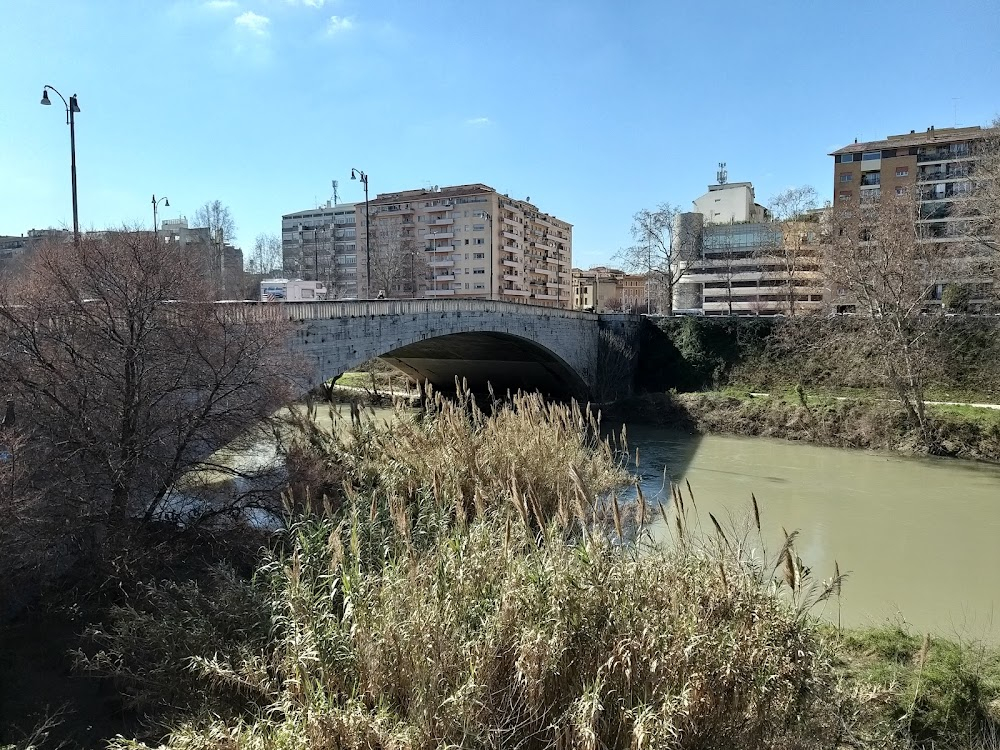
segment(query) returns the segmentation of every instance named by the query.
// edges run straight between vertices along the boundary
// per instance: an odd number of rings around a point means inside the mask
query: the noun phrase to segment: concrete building
[[[677,215],[673,234],[674,252],[685,272],[675,290],[674,309],[709,315],[742,315],[781,314],[821,309],[825,303],[825,285],[820,266],[821,246],[826,237],[818,212],[802,217],[802,221],[790,222],[780,225],[772,221],[770,212],[755,201],[751,183],[710,185],[707,193],[694,201],[695,211]]]
[[[587,270],[573,269],[573,308],[601,313],[614,312],[647,312],[647,304],[650,300],[647,294],[648,279],[644,274],[629,274],[619,269],[597,266]]]
[[[328,200],[325,206],[287,214],[282,217],[282,245],[283,267],[285,273],[302,279],[324,281],[332,299],[358,298],[357,226],[356,203],[333,204]]]
[[[482,183],[379,194],[368,205],[372,223],[366,231],[364,203],[356,204],[359,286],[367,282],[365,243],[371,238],[371,286],[367,296],[373,297],[382,292],[389,297],[487,298],[571,309],[572,225],[541,211],[532,203],[511,198]]]
[[[187,219],[182,217],[178,219],[162,221],[159,232],[159,240],[166,244],[176,244],[187,247],[198,256],[206,278],[214,285],[217,297],[221,299],[241,298],[246,296],[243,286],[243,255],[241,249],[222,241],[220,237],[213,237],[209,227],[189,227]]]
[[[755,201],[754,188],[750,182],[709,185],[707,193],[693,201],[693,212],[703,214],[705,224],[727,224],[749,222],[763,222],[770,218],[769,211]],[[724,175],[720,175],[720,179],[724,179]]]
[[[918,203],[918,236],[923,243],[962,243],[967,237],[968,226],[959,209],[959,202],[971,193],[973,185],[970,176],[975,168],[976,144],[990,132],[978,126],[957,128],[936,128],[932,126],[925,131],[889,136],[883,140],[850,144],[829,154],[834,158],[834,209],[842,213],[863,202],[881,199],[881,195],[910,196]],[[989,279],[941,280],[932,291],[932,301],[941,300],[944,287],[949,283],[989,286]],[[972,302],[985,302],[983,298]]]

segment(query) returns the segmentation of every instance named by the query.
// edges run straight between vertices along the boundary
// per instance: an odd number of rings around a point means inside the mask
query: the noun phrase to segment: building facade
[[[588,270],[573,269],[573,305],[575,309],[604,313],[609,312],[656,312],[655,305],[648,293],[650,288],[645,274],[629,274],[620,269],[603,266],[595,266]]]
[[[936,128],[932,126],[925,131],[889,136],[883,140],[850,144],[829,154],[834,158],[834,208],[842,218],[850,215],[852,207],[888,196],[912,199],[915,204],[918,242],[940,244],[942,252],[961,249],[968,240],[968,222],[961,209],[961,201],[972,193],[977,146],[990,131],[980,127]],[[989,278],[931,279],[930,303],[940,302],[947,283],[956,283],[971,287],[989,287]],[[978,304],[986,301],[982,298],[972,300]]]
[[[567,308],[573,305],[571,293],[572,225],[539,210],[534,204],[511,198],[482,183],[380,194],[370,201],[367,210],[371,222],[366,223],[366,207],[362,202],[356,205],[359,286],[372,282],[367,296],[408,297],[485,298]]]
[[[240,249],[222,240],[221,236],[213,237],[209,227],[190,227],[186,218],[162,221],[158,234],[160,242],[186,247],[196,254],[206,279],[214,286],[217,299],[232,299],[245,297],[243,270],[243,255]]]
[[[283,270],[288,275],[307,280],[324,281],[332,299],[358,298],[357,224],[356,203],[333,204],[329,200],[324,206],[282,215],[282,246]]]
[[[677,215],[672,237],[674,254],[683,273],[675,289],[674,308],[676,312],[710,315],[773,315],[820,310],[825,305],[826,291],[821,266],[822,246],[827,236],[820,215],[815,213],[791,222],[778,223],[773,221],[769,211],[754,200],[754,191],[751,183],[710,185],[707,193],[694,201],[695,211]]]

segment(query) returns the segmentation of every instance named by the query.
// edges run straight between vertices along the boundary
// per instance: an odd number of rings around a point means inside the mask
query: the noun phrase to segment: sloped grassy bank
[[[643,394],[618,403],[606,411],[614,421],[640,422],[673,427],[693,432],[780,438],[839,447],[894,451],[906,454],[925,454],[1000,462],[1000,412],[970,407],[928,406],[927,434],[923,434],[908,423],[901,409],[891,401],[868,398],[838,398],[826,395],[810,395],[800,390],[764,396],[752,395],[745,390],[730,389],[713,392]]]
[[[811,617],[813,603],[840,594],[841,580],[813,581],[795,551],[793,533],[781,548],[765,555],[759,542],[760,508],[752,504],[750,533],[738,533],[709,518],[698,524],[694,495],[674,489],[668,506],[643,497],[628,503],[615,499],[614,490],[629,485],[621,445],[603,438],[595,417],[584,411],[521,395],[485,415],[468,396],[453,402],[436,398],[422,421],[402,414],[391,428],[365,422],[346,432],[326,432],[307,419],[289,454],[297,518],[250,580],[222,567],[203,583],[152,581],[93,628],[81,665],[109,676],[135,709],[170,729],[165,745],[177,748],[388,748],[488,747],[641,748],[899,747],[980,738],[991,728],[990,705],[997,691],[986,675],[944,659],[958,677],[927,687],[939,642],[912,651],[912,638],[895,650],[844,637]],[[664,514],[675,534],[671,544],[656,548],[641,531],[650,513]],[[898,681],[868,669],[889,659],[915,678]],[[119,738],[116,748],[146,746]]]

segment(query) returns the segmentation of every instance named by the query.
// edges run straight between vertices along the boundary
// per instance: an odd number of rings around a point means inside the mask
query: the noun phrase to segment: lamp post
[[[367,174],[360,170],[352,168],[351,175],[352,180],[360,179],[364,187],[365,193],[366,242],[366,295],[370,298],[371,282],[370,253],[370,226],[369,203],[369,179]]]
[[[158,243],[157,207],[159,203],[163,201],[165,208],[170,206],[168,198],[164,196],[159,199],[158,200],[154,194],[152,197],[153,223],[154,231],[154,236]]]
[[[77,95],[73,94],[67,102],[60,92],[50,85],[44,85],[41,105],[51,105],[48,95],[49,89],[57,94],[64,103],[67,115],[67,123],[70,128],[71,152],[71,177],[74,235],[74,244],[79,246],[79,232],[76,165],[75,150],[75,123],[74,114],[80,112],[78,104]]]

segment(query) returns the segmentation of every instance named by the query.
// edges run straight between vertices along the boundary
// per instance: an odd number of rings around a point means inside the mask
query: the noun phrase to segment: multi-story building
[[[831,153],[834,158],[834,209],[843,214],[862,202],[879,200],[882,195],[911,198],[916,202],[918,239],[923,242],[936,243],[960,243],[967,239],[968,223],[960,208],[960,200],[971,193],[973,183],[970,177],[975,167],[977,144],[990,132],[978,126],[957,128],[932,128],[925,131],[889,136],[883,140],[850,144]],[[933,285],[931,297],[940,301],[944,287],[951,279]],[[958,283],[983,284],[984,279],[961,279]]]
[[[364,202],[356,205],[358,233],[358,277],[362,286],[371,278],[370,298],[382,293],[390,297],[424,296],[450,298],[485,298],[567,308],[572,307],[571,289],[572,225],[543,212],[529,202],[511,198],[482,183],[379,194],[369,202],[370,225],[365,224],[366,210]]]
[[[286,274],[302,279],[324,281],[333,299],[355,298],[359,296],[356,228],[357,224],[356,203],[333,204],[328,200],[325,206],[287,214],[282,217],[282,243],[283,269]]]
[[[243,255],[240,249],[226,242],[219,236],[213,237],[209,227],[189,227],[187,219],[183,218],[162,221],[159,230],[159,240],[166,244],[175,244],[189,248],[195,254],[203,268],[205,276],[215,287],[215,293],[221,298],[241,298],[246,296],[243,287]]]
[[[824,305],[825,285],[821,271],[820,246],[825,237],[819,214],[812,213],[793,222],[775,223],[769,211],[755,201],[752,183],[710,185],[707,193],[694,201],[695,212],[678,214],[673,232],[674,254],[683,273],[675,289],[674,310],[684,312],[695,312],[707,315],[744,315],[783,314],[819,309]]]
[[[640,312],[655,311],[655,306],[647,293],[649,286],[647,276],[643,274],[628,274],[620,269],[603,266],[595,266],[588,270],[573,269],[573,309],[587,310],[595,312]]]

